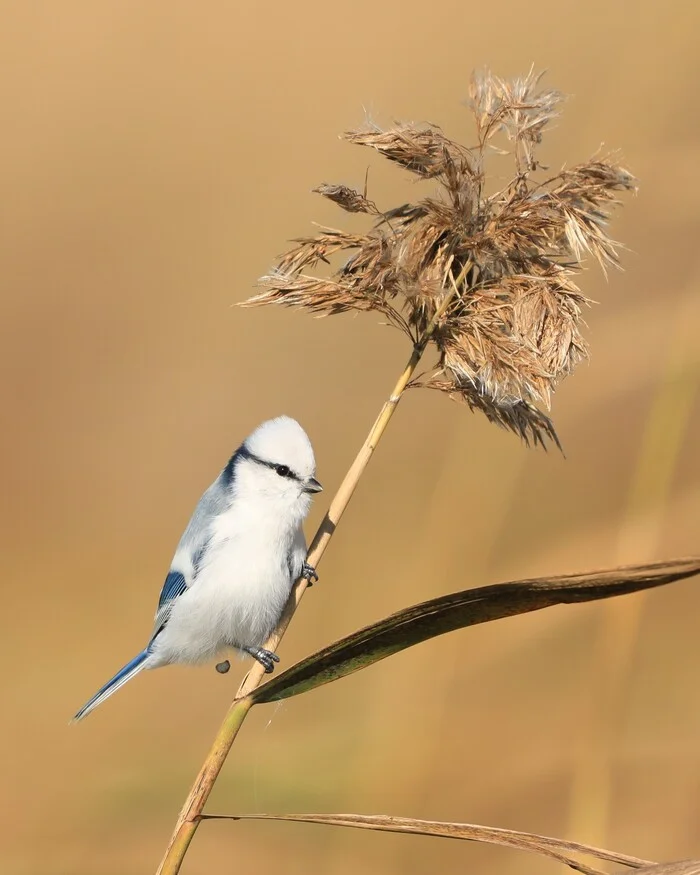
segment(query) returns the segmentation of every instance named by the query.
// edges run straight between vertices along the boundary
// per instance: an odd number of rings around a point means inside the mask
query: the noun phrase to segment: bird
[[[145,648],[125,665],[81,707],[70,722],[81,720],[143,670],[179,663],[196,664],[204,662],[231,648],[256,659],[269,674],[280,657],[262,647],[279,621],[295,580],[303,577],[311,583],[319,577],[306,561],[307,549],[303,526],[314,494],[323,490],[315,476],[316,462],[311,442],[299,422],[288,416],[280,416],[263,422],[245,439],[199,501],[177,547],[160,594],[152,634]],[[217,671],[226,672],[230,664],[226,661],[217,665]]]

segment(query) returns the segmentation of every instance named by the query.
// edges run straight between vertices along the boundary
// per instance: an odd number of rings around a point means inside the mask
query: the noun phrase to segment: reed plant
[[[636,181],[614,155],[600,154],[552,172],[540,163],[538,148],[547,127],[559,114],[564,96],[541,86],[541,76],[530,73],[508,81],[486,72],[472,77],[469,104],[474,126],[474,143],[468,147],[452,140],[435,124],[400,123],[384,129],[370,123],[342,135],[347,142],[373,149],[414,177],[432,182],[431,194],[385,209],[377,205],[367,192],[325,182],[314,190],[347,212],[365,216],[366,228],[361,233],[322,227],[314,235],[295,239],[247,306],[284,305],[325,317],[350,311],[373,311],[406,335],[410,347],[407,361],[338,490],[310,546],[308,562],[316,568],[405,390],[424,387],[445,393],[519,436],[526,444],[562,448],[550,415],[552,392],[589,352],[582,334],[582,313],[590,304],[577,282],[588,256],[605,269],[618,264],[618,244],[609,236],[608,221],[620,194],[636,191]],[[359,670],[419,642],[461,628],[563,603],[586,602],[651,588],[699,573],[700,559],[686,559],[559,577],[516,581],[457,592],[410,607],[326,647],[264,683],[262,666],[254,665],[242,683],[181,812],[158,873],[168,875],[179,872],[198,825],[214,816],[239,820],[242,816],[204,814],[205,803],[241,726],[252,706],[295,696]],[[582,856],[652,872],[648,861],[561,840],[466,824],[431,822],[383,816],[303,814],[273,818],[490,842],[535,851],[592,875],[601,871]],[[280,624],[266,647],[275,651],[309,584],[301,579],[295,585]],[[486,173],[489,159],[498,152],[510,157],[512,172],[504,186]]]

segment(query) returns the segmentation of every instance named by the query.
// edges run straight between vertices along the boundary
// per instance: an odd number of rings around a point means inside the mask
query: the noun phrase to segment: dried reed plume
[[[550,418],[537,406],[550,407],[551,392],[588,352],[580,328],[582,306],[590,303],[573,280],[588,253],[603,267],[618,264],[616,244],[608,235],[607,222],[619,191],[635,191],[635,179],[611,157],[598,156],[546,178],[535,154],[546,126],[557,114],[563,95],[553,90],[539,90],[540,75],[533,74],[507,82],[488,73],[472,76],[470,107],[475,121],[477,145],[469,149],[447,138],[436,125],[401,123],[385,131],[373,125],[343,134],[349,142],[370,147],[417,176],[437,182],[436,195],[381,212],[365,195],[343,185],[322,185],[314,190],[349,212],[366,214],[375,220],[367,232],[359,235],[327,228],[312,237],[300,238],[280,259],[276,270],[259,281],[264,290],[245,303],[252,305],[275,303],[307,309],[320,316],[353,310],[377,311],[406,333],[417,347],[424,337],[436,345],[439,356],[434,372],[409,383],[445,391],[530,442],[544,446],[546,437],[560,445]],[[506,134],[515,169],[512,179],[493,195],[486,194],[485,158],[497,133]],[[336,253],[350,254],[344,265],[324,278],[309,273]]]

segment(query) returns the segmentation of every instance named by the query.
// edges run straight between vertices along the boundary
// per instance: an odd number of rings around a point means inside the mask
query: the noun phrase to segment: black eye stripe
[[[300,480],[297,474],[291,470],[288,466],[268,461],[255,455],[245,448],[244,452],[240,455],[258,464],[268,468],[274,471],[280,476],[289,479]]]

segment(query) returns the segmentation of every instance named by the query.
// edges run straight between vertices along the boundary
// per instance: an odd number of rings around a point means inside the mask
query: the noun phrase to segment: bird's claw
[[[280,659],[278,655],[263,648],[255,647],[247,647],[243,649],[262,665],[266,673],[273,673],[275,663],[279,663]]]
[[[301,578],[307,580],[309,587],[319,580],[319,577],[314,567],[305,561],[302,566]]]

